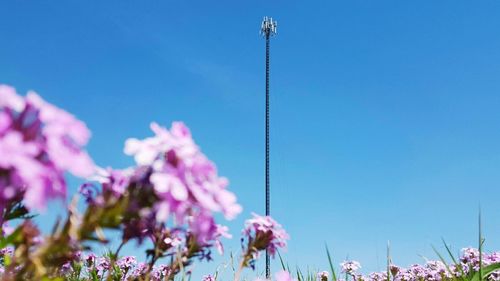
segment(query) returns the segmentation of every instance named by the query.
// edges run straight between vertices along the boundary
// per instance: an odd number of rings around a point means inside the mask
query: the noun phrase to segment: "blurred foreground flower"
[[[17,94],[14,88],[0,84],[0,223],[13,218],[10,214],[17,207],[17,217],[28,212],[18,205],[23,202],[28,209],[45,210],[48,198],[65,198],[67,188],[64,173],[69,172],[78,177],[86,177],[91,175],[94,170],[93,161],[83,149],[90,137],[90,132],[84,124],[72,115],[46,102],[34,92],[28,92],[27,97],[22,97]]]
[[[78,261],[79,252],[90,248],[89,242],[108,243],[103,230],[109,229],[121,231],[122,242],[115,252],[106,257],[96,258],[88,255],[86,262],[92,265],[96,274],[102,276],[116,267],[127,272],[150,275],[154,271],[157,278],[170,280],[181,270],[192,263],[194,257],[210,260],[212,246],[223,252],[221,237],[230,238],[227,227],[216,224],[214,214],[221,213],[227,219],[232,219],[240,213],[242,209],[233,193],[227,189],[228,179],[219,176],[215,164],[206,157],[195,143],[188,128],[182,122],[174,122],[170,131],[153,122],[151,126],[154,136],[142,140],[128,139],[125,145],[125,153],[134,157],[138,166],[122,170],[96,168],[88,155],[83,149],[91,135],[85,124],[70,114],[46,102],[34,92],[29,92],[26,97],[19,96],[12,87],[0,86],[0,221],[2,238],[14,245],[14,259],[10,262],[9,273],[28,279],[42,279],[57,272],[70,271],[72,262]],[[43,240],[36,225],[27,220],[14,230],[10,230],[4,222],[16,218],[29,218],[29,210],[46,208],[48,198],[65,198],[67,188],[64,176],[65,171],[79,177],[91,178],[95,180],[81,186],[79,190],[87,203],[83,214],[79,214],[76,198],[68,208],[67,221],[57,221],[51,234]],[[149,263],[138,264],[131,270],[135,261],[133,257],[118,258],[119,250],[131,240],[152,242],[152,248],[146,250]],[[162,258],[171,258],[168,270],[155,270],[155,263]]]
[[[297,280],[293,278],[289,272],[285,271],[281,271],[277,273],[276,274],[276,281],[295,281]]]
[[[219,252],[223,252],[221,237],[230,238],[227,227],[217,224],[214,217],[215,213],[221,213],[228,219],[234,218],[242,209],[236,201],[236,196],[227,189],[228,179],[218,176],[215,164],[206,157],[195,143],[188,128],[182,122],[174,122],[170,131],[153,122],[150,126],[155,135],[144,140],[128,139],[125,145],[125,153],[134,156],[137,166],[123,170],[105,169],[98,169],[94,179],[100,183],[100,188],[90,184],[83,185],[80,191],[90,206],[83,218],[82,226],[90,226],[81,230],[81,237],[92,237],[96,224],[112,229],[117,228],[122,230],[122,244],[136,238],[141,244],[146,238],[153,242],[153,247],[147,250],[151,269],[158,259],[168,257],[173,258],[168,274],[173,276],[184,267],[192,263],[194,257],[211,260],[211,248],[215,246]]]
[[[245,227],[242,232],[243,236],[242,241],[242,247],[243,251],[238,270],[236,272],[234,281],[238,281],[242,270],[246,267],[250,267],[255,270],[255,262],[259,257],[261,251],[268,251],[271,257],[274,257],[278,249],[286,249],[286,242],[289,238],[287,233],[280,224],[275,221],[271,216],[260,216],[252,212],[252,218],[245,221]]]

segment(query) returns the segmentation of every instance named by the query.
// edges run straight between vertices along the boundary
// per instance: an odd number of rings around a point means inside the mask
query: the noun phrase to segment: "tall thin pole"
[[[270,41],[270,37],[276,34],[277,23],[270,18],[264,17],[261,27],[261,34],[265,36],[266,44],[266,79],[265,84],[266,98],[265,139],[265,205],[265,212],[266,216],[270,216],[270,178],[269,167],[270,165],[269,156],[270,148],[269,150],[270,122],[270,105],[269,82],[269,77]],[[270,273],[270,258],[268,250],[266,250],[266,278],[269,279],[271,274]]]
[[[269,98],[270,100],[269,91],[269,59],[270,43],[269,37],[270,37],[269,33],[266,33],[266,126],[266,130],[265,135],[266,133],[265,149],[266,153],[265,158],[265,184],[266,204],[266,208],[265,212],[266,216],[270,216],[270,189],[269,160],[269,119],[270,115],[269,110]],[[268,250],[266,248],[266,278],[270,279],[270,258]]]

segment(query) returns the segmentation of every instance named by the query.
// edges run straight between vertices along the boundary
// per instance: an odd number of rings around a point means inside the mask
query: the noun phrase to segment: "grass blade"
[[[483,240],[482,235],[482,226],[481,213],[481,209],[479,208],[478,222],[479,232],[478,243],[479,241],[479,280],[483,280],[483,272],[482,253]]]
[[[279,251],[277,251],[279,258],[281,264],[282,270],[286,271],[286,268],[283,260],[281,255]]]
[[[333,261],[330,254],[327,244],[325,244],[325,247],[327,255],[330,268],[332,275],[333,281],[337,281],[337,278],[335,270],[333,265]]]
[[[390,274],[391,276],[390,266],[392,262],[391,263],[390,252],[390,241],[388,241],[387,244],[387,269],[386,273],[387,277],[387,281],[390,281]]]
[[[452,280],[463,280],[463,278],[460,278],[460,279],[456,277],[455,276],[454,272],[452,271],[447,262],[444,258],[437,250],[433,245],[432,247],[434,251],[437,255],[441,261],[445,266],[447,270],[450,274],[451,277],[452,275]]]
[[[456,267],[457,268],[459,269],[461,274],[462,274],[462,278],[461,278],[463,281],[466,275],[465,271],[463,269],[462,265],[458,263],[458,262],[452,253],[450,248],[449,247],[446,243],[443,237],[442,239],[443,243],[448,254],[452,260]]]

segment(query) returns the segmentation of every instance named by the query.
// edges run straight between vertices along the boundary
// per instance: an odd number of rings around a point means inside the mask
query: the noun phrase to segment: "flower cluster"
[[[236,196],[227,189],[228,180],[218,175],[215,164],[206,157],[195,143],[188,128],[182,122],[174,122],[170,131],[153,122],[150,126],[155,135],[144,140],[127,139],[124,150],[126,154],[134,156],[137,166],[123,170],[99,169],[95,178],[100,184],[100,188],[90,183],[82,186],[80,191],[90,206],[83,220],[83,224],[92,226],[94,221],[105,227],[122,229],[123,244],[135,238],[141,243],[145,238],[153,242],[153,248],[148,249],[147,253],[153,265],[159,258],[172,257],[179,261],[173,261],[172,274],[176,274],[181,268],[190,264],[193,257],[210,260],[211,256],[210,248],[214,246],[222,253],[223,249],[220,238],[231,238],[227,227],[217,224],[214,217],[215,213],[222,213],[226,219],[231,219],[241,212],[241,207],[236,201]],[[93,237],[96,227],[90,227],[81,232],[81,237]]]
[[[318,281],[328,281],[329,276],[329,272],[327,271],[322,271],[317,273],[317,277]]]
[[[421,281],[425,280],[440,281],[450,281],[456,278],[461,280],[471,276],[479,271],[480,265],[479,250],[472,248],[464,248],[457,264],[446,264],[440,261],[428,261],[423,265],[416,264],[412,265],[407,268],[404,268],[394,265],[389,266],[389,272],[390,280],[401,281]],[[381,281],[388,280],[388,276],[386,271],[382,272],[373,272],[366,276],[359,273],[358,271],[361,267],[359,262],[355,261],[345,261],[340,264],[341,270],[349,278],[356,281]],[[483,253],[482,258],[482,266],[483,268],[489,265],[500,263],[500,252],[495,252],[491,253]],[[495,281],[500,280],[500,272],[494,271],[488,276],[488,280]],[[328,280],[328,277],[325,278],[318,273],[318,281]]]
[[[242,254],[238,269],[235,274],[235,280],[239,280],[242,270],[247,267],[255,268],[255,261],[260,257],[260,252],[265,251],[273,257],[279,248],[286,249],[286,242],[289,238],[289,236],[279,223],[269,216],[260,216],[252,212],[252,218],[245,221],[245,227],[242,232],[243,236],[241,239],[242,243]],[[280,280],[284,280],[282,276]]]
[[[192,206],[198,206],[196,211],[201,217],[211,212],[222,212],[227,219],[231,219],[241,212],[241,208],[236,202],[236,196],[226,189],[228,182],[226,178],[219,177],[215,166],[200,150],[193,140],[189,129],[181,122],[174,122],[170,131],[154,123],[150,124],[155,136],[142,140],[132,139],[126,140],[125,153],[133,156],[139,166],[151,167],[151,173],[149,178],[160,200],[156,207],[157,211],[157,219],[161,221],[166,220],[171,213],[182,222]]]
[[[109,260],[102,259],[93,263],[98,272],[114,267],[127,268],[134,260],[116,260],[119,251],[123,245],[134,239],[141,243],[145,240],[152,242],[152,248],[145,250],[149,260],[144,270],[150,273],[159,259],[168,258],[172,259],[166,279],[171,279],[183,268],[190,265],[194,257],[210,260],[210,250],[214,246],[222,253],[221,237],[230,238],[227,227],[217,224],[213,215],[220,212],[227,219],[232,219],[242,211],[233,193],[227,189],[228,180],[218,175],[216,166],[201,151],[192,138],[190,131],[182,122],[174,122],[170,130],[152,122],[151,126],[154,136],[142,140],[127,139],[124,150],[126,154],[134,157],[137,166],[122,170],[97,168],[84,149],[91,133],[83,123],[70,114],[46,102],[34,92],[30,92],[24,97],[18,95],[14,89],[8,86],[0,86],[0,180],[0,238],[7,238],[14,247],[14,258],[8,268],[9,274],[16,274],[21,278],[43,279],[61,269],[67,269],[79,252],[90,248],[89,242],[108,243],[103,231],[107,229],[120,230],[122,238],[121,245]],[[80,187],[80,193],[86,200],[85,210],[81,215],[75,198],[67,209],[68,215],[66,221],[57,223],[51,235],[42,239],[38,227],[29,221],[31,209],[44,209],[49,198],[66,197],[65,172],[92,180]],[[15,229],[10,229],[5,222],[14,218],[26,219]]]
[[[361,266],[359,262],[355,261],[345,261],[340,264],[341,268],[341,272],[344,273],[352,275],[353,274],[361,268]]]
[[[257,255],[259,250],[268,250],[269,254],[274,257],[277,249],[281,248],[285,249],[287,245],[286,242],[289,238],[288,234],[282,227],[282,226],[269,216],[260,216],[254,213],[252,213],[253,218],[246,220],[243,234],[246,238],[248,242],[248,248],[257,250],[253,253]],[[258,256],[254,256],[255,259]]]
[[[90,133],[85,124],[77,119],[72,115],[46,102],[34,92],[28,92],[26,97],[19,96],[13,87],[0,85],[0,218],[1,222],[9,219],[8,214],[17,202],[18,204],[21,200],[28,209],[44,210],[48,199],[58,197],[63,199],[66,194],[66,182],[63,175],[67,171],[78,177],[85,177],[93,174],[94,164],[83,148],[89,140]]]
[[[0,279],[5,280],[109,280],[113,281],[138,280],[174,280],[180,272],[189,275],[194,258],[210,260],[212,246],[223,252],[221,237],[231,238],[227,227],[217,224],[214,217],[218,213],[231,220],[243,210],[232,193],[227,189],[228,180],[218,175],[215,164],[206,157],[195,143],[188,128],[182,122],[174,122],[169,130],[153,122],[150,126],[155,136],[141,140],[133,138],[126,141],[124,152],[134,158],[137,166],[122,170],[97,168],[84,149],[90,137],[90,133],[85,124],[69,113],[49,104],[33,91],[22,97],[11,87],[0,85],[0,243],[4,248],[0,250]],[[333,279],[341,281],[381,281],[385,280],[404,281],[432,281],[477,280],[477,273],[488,267],[485,280],[500,281],[500,253],[480,253],[477,249],[465,248],[456,263],[448,265],[440,261],[428,261],[423,265],[412,265],[407,268],[390,265],[387,272],[374,272],[368,275],[359,274],[361,264],[355,261],[344,261],[340,267],[346,279]],[[242,254],[233,280],[240,281],[243,269],[254,266],[261,253],[267,251],[273,258],[279,249],[285,249],[289,236],[279,223],[270,217],[253,214],[252,218],[246,221],[242,234]],[[51,198],[65,198],[67,188],[64,176],[66,172],[85,179],[91,176],[92,181],[81,186],[80,193],[85,199],[84,211],[80,214],[76,198],[67,209],[66,220],[57,222],[50,234],[44,238],[36,225],[30,219],[30,210],[43,210]],[[119,247],[103,257],[89,252],[96,243],[104,244],[108,242],[105,234],[107,229],[118,230],[123,238]],[[151,248],[146,249],[146,262],[138,262],[135,256],[120,257],[119,250],[131,240],[148,241]],[[305,279],[298,270],[296,280],[288,271],[280,271],[274,276],[276,281],[314,280],[327,281],[330,277],[327,271],[311,274]],[[6,222],[16,218],[22,219],[14,228]],[[216,281],[218,276],[206,275],[202,281]],[[168,260],[167,264],[157,264]]]
[[[127,239],[149,235],[157,223],[172,222],[174,227],[187,226],[191,234],[195,236],[199,245],[209,244],[221,236],[228,236],[225,228],[216,224],[212,213],[221,212],[227,219],[231,219],[241,212],[241,207],[236,201],[236,196],[231,192],[227,190],[228,180],[218,176],[215,164],[206,157],[192,139],[189,129],[182,122],[174,122],[170,130],[162,127],[155,123],[151,123],[151,128],[155,135],[144,140],[128,139],[125,145],[125,153],[134,157],[138,167],[123,170],[101,169],[97,178],[102,183],[102,194],[93,199],[91,189],[87,188],[82,189],[82,193],[97,206],[107,201],[120,198],[127,194],[133,194],[138,196],[127,196],[132,201],[128,204],[131,209],[126,210],[130,214],[139,214],[125,224],[125,234]]]
[[[165,278],[169,273],[169,268],[165,265],[155,266],[150,270],[147,263],[137,262],[136,258],[132,256],[125,256],[117,260],[113,266],[112,263],[112,259],[108,256],[97,256],[93,253],[89,253],[84,256],[80,255],[74,260],[63,265],[60,270],[59,274],[69,280],[102,280],[108,276],[112,280],[147,280],[156,281],[165,280]]]
[[[215,277],[214,277],[211,275],[205,275],[204,277],[203,275],[202,281],[215,281]]]

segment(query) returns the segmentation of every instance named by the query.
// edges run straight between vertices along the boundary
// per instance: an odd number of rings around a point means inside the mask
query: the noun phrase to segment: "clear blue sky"
[[[126,137],[145,137],[149,135],[148,124],[154,120],[166,125],[175,120],[185,120],[206,154],[218,164],[220,173],[228,177],[245,210],[230,226],[236,237],[244,219],[253,211],[263,213],[264,160],[264,41],[258,34],[261,18],[266,15],[277,18],[279,35],[272,40],[271,81],[271,148],[272,214],[286,227],[292,238],[285,258],[292,265],[325,269],[327,264],[323,249],[325,241],[332,248],[336,262],[348,256],[361,261],[366,272],[384,268],[385,243],[391,241],[394,261],[403,265],[423,261],[419,255],[435,258],[430,244],[439,245],[442,236],[456,249],[477,244],[477,205],[482,204],[487,250],[500,249],[500,27],[500,1],[360,1],[152,1],[3,1],[0,5],[0,82],[13,85],[23,92],[33,88],[48,100],[72,112],[87,123],[94,134],[88,149],[98,164],[124,168],[133,162],[121,153]],[[215,264],[200,266],[198,272],[215,268]],[[234,250],[238,250],[238,238],[228,244]]]

